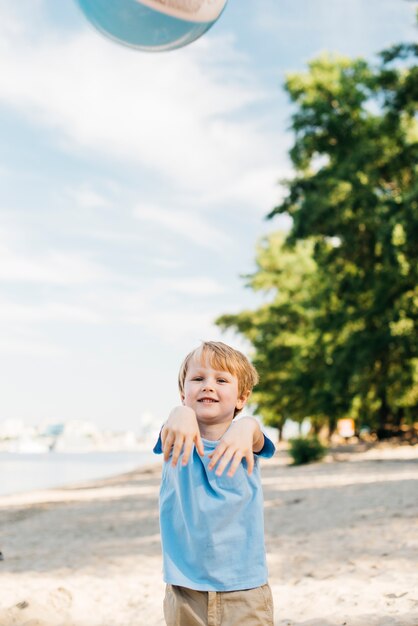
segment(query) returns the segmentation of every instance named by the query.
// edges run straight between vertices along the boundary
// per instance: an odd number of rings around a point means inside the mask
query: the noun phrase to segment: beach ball
[[[79,5],[90,22],[100,31],[107,36],[120,43],[145,51],[166,51],[184,46],[199,38],[218,20],[228,0],[78,0]]]

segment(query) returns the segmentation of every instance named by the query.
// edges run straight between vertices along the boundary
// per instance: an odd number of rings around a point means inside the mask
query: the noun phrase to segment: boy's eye
[[[203,380],[203,377],[199,376],[196,376],[192,378],[192,381],[199,381]]]
[[[227,380],[223,378],[219,378],[218,381],[218,382],[222,383],[226,383],[227,381]]]

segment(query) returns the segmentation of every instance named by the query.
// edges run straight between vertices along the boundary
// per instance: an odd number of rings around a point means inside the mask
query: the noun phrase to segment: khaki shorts
[[[259,587],[245,590],[226,592],[214,592],[198,591],[172,585],[167,585],[164,601],[164,614],[167,626],[274,626],[272,593],[269,584]]]

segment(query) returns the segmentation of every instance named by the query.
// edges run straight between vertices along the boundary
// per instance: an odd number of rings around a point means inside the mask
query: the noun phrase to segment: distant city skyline
[[[151,420],[143,424],[141,428],[135,431],[131,429],[113,429],[101,428],[90,420],[69,420],[65,422],[41,422],[35,425],[30,425],[21,420],[12,420],[0,421],[0,452],[19,453],[23,454],[38,453],[96,452],[125,451],[151,449],[158,436],[158,432]]]
[[[221,314],[255,307],[267,297],[247,290],[241,277],[254,271],[255,246],[259,237],[290,224],[283,218],[267,222],[265,215],[279,202],[282,192],[278,181],[291,172],[287,152],[293,139],[288,131],[292,110],[282,86],[286,72],[303,70],[310,59],[325,51],[376,60],[376,53],[397,42],[416,40],[416,3],[399,0],[256,0],[230,0],[219,22],[201,40],[179,51],[156,54],[139,53],[111,42],[92,29],[73,0],[20,0],[16,2],[0,1],[0,133],[0,421],[13,417],[34,425],[42,420],[90,419],[103,429],[139,431],[142,415],[159,425],[178,401],[177,370],[185,354],[203,339],[222,339],[248,352],[248,346],[232,334],[222,334],[212,323]]]

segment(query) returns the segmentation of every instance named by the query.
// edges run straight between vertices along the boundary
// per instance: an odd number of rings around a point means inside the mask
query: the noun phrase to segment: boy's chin
[[[234,415],[233,411],[230,415],[228,414],[220,414],[214,411],[206,410],[200,410],[198,409],[195,411],[198,421],[209,423],[223,423],[228,421],[232,421]]]

